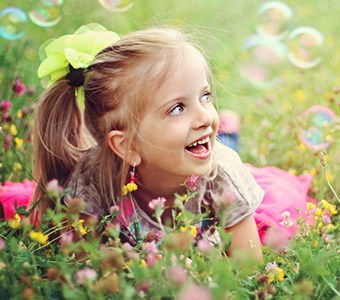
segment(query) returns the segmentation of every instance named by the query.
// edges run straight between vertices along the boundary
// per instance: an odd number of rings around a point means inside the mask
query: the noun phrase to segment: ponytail
[[[38,186],[31,202],[31,206],[42,197],[39,207],[38,215],[42,216],[48,207],[53,208],[54,204],[44,194],[48,182],[54,179],[58,179],[59,185],[63,186],[82,154],[88,147],[89,143],[85,133],[82,113],[78,106],[74,88],[69,86],[67,80],[61,79],[55,83],[43,93],[36,108],[33,129],[33,173],[38,182]]]

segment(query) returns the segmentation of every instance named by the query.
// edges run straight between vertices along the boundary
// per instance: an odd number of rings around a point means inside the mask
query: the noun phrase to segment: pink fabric
[[[17,207],[24,206],[28,206],[34,191],[35,185],[34,183],[27,179],[25,179],[22,183],[18,182],[11,182],[6,180],[3,185],[0,185],[0,202],[2,205],[4,213],[4,219],[7,220],[14,217],[15,211],[15,202]]]
[[[271,166],[261,168],[257,168],[247,164],[245,164],[250,171],[261,188],[266,192],[263,200],[255,212],[255,218],[262,243],[265,243],[265,238],[266,234],[270,228],[275,229],[280,235],[285,234],[288,238],[292,237],[297,228],[296,221],[299,216],[303,216],[307,209],[306,203],[313,200],[307,196],[313,177],[311,174],[304,174],[300,176],[296,176],[289,173],[278,168]],[[290,213],[289,222],[293,222],[293,225],[289,226],[280,223],[286,219],[282,214],[287,211]]]

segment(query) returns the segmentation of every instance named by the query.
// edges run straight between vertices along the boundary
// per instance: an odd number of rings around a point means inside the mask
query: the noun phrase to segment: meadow
[[[117,228],[109,225],[116,212],[85,229],[79,219],[79,208],[83,203],[76,203],[72,211],[58,204],[63,192],[52,187],[50,197],[56,201],[59,214],[47,213],[45,225],[36,232],[27,220],[18,218],[0,222],[0,299],[279,299],[339,299],[339,215],[340,167],[340,43],[339,0],[267,2],[258,0],[237,1],[233,0],[171,1],[153,0],[119,1],[45,0],[15,1],[3,0],[0,4],[0,99],[1,103],[0,156],[0,184],[6,181],[21,182],[26,179],[33,180],[31,167],[32,113],[43,88],[37,75],[40,59],[39,47],[46,40],[74,32],[83,24],[98,23],[121,35],[140,28],[166,25],[177,26],[190,33],[204,50],[213,70],[214,99],[218,110],[233,110],[241,116],[240,148],[239,152],[243,161],[258,167],[275,166],[297,175],[309,173],[314,176],[309,195],[313,201],[309,204],[305,219],[298,220],[299,231],[286,245],[264,246],[265,262],[259,266],[241,256],[231,260],[220,253],[229,246],[230,236],[222,234],[222,248],[194,247],[193,233],[183,229],[183,224],[190,229],[189,216],[184,211],[182,218],[178,220],[178,230],[167,236],[159,249],[143,242],[135,250],[120,244]],[[58,235],[66,227],[84,238],[72,243],[72,238]],[[103,229],[104,246],[90,233],[99,228]],[[267,3],[275,3],[271,16],[265,9]],[[14,6],[13,15],[10,19],[8,8]],[[121,3],[118,10],[112,8],[116,2]],[[25,215],[26,211],[18,209],[19,214]]]

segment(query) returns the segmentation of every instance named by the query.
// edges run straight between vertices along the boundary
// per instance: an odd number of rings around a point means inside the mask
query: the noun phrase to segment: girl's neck
[[[150,201],[159,197],[163,197],[166,199],[165,206],[166,208],[162,216],[163,224],[166,219],[171,220],[171,208],[173,207],[175,198],[174,194],[176,193],[181,194],[185,192],[185,187],[180,185],[177,181],[175,184],[170,185],[169,182],[160,181],[160,180],[153,181],[153,185],[142,182],[137,183],[139,189],[134,192],[134,196],[139,206],[149,217],[153,218],[153,214],[154,212],[149,206]]]

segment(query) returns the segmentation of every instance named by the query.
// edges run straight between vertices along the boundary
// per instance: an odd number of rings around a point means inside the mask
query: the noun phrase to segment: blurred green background
[[[175,0],[98,1],[94,0],[24,0],[16,1],[2,0],[0,4],[0,12],[7,8],[15,6],[28,14],[36,11],[43,16],[46,9],[50,14],[45,21],[35,22],[28,16],[27,21],[18,25],[18,32],[24,32],[20,39],[10,40],[0,36],[0,99],[10,99],[12,94],[11,87],[13,80],[19,76],[26,85],[36,85],[36,94],[29,101],[35,102],[42,90],[36,71],[39,65],[39,46],[46,40],[65,34],[72,33],[83,24],[97,22],[121,35],[140,28],[167,24],[182,28],[197,38],[198,42],[206,51],[216,78],[215,86],[217,97],[217,105],[219,109],[231,109],[240,114],[242,121],[240,154],[243,160],[257,166],[274,165],[298,174],[311,171],[317,177],[314,182],[315,192],[320,196],[326,195],[328,190],[325,186],[325,173],[339,192],[339,166],[340,162],[339,121],[338,117],[332,119],[331,124],[322,129],[322,138],[332,142],[330,147],[323,149],[328,163],[328,170],[322,169],[314,149],[307,148],[298,138],[302,128],[309,126],[304,111],[313,105],[321,105],[330,109],[338,116],[340,111],[340,55],[339,46],[340,24],[339,20],[340,0],[320,0],[316,1],[292,0],[276,3],[278,7],[272,16],[273,20],[280,19],[286,12],[280,10],[281,5],[288,8],[291,16],[279,22],[278,28],[269,26],[264,14],[258,10],[269,2],[257,0],[203,0],[199,1]],[[304,42],[311,44],[312,60],[319,57],[322,61],[312,68],[299,67],[291,63],[288,58],[289,49],[294,49],[294,39],[290,36],[295,29],[303,26],[313,27],[323,37],[323,41],[316,45],[314,40]],[[268,62],[262,66],[267,75],[261,79],[261,73],[255,81],[252,75],[244,76],[244,69],[253,64],[257,60],[261,60],[261,56],[267,58]],[[277,34],[272,34],[264,40],[260,38],[260,48],[256,48],[249,39],[260,28],[276,30],[287,33],[279,39]],[[114,4],[120,2],[120,6],[132,5],[128,10],[119,12],[104,7],[103,2]],[[24,100],[13,99],[13,109],[21,107]],[[8,21],[0,14],[0,28]],[[46,27],[51,20],[56,20],[55,25]]]

